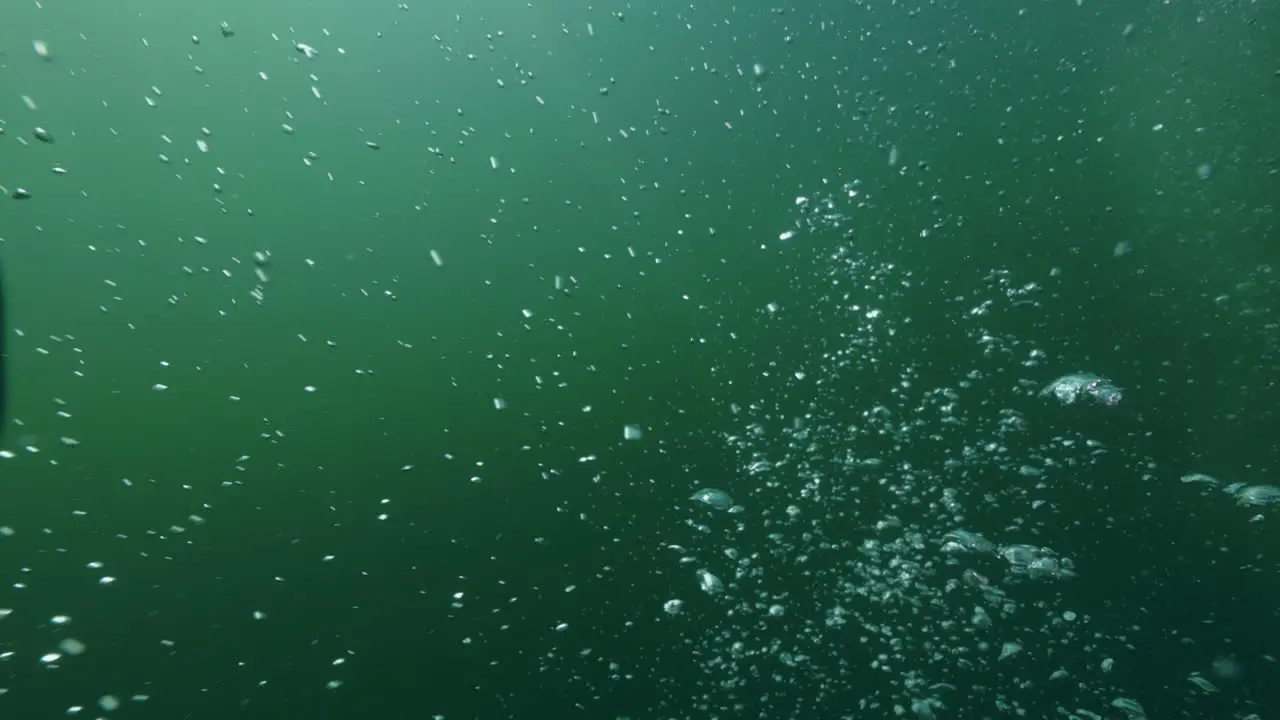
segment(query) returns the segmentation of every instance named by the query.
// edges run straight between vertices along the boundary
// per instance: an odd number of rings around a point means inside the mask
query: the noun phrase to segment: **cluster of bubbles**
[[[1088,399],[1106,406],[1113,406],[1118,404],[1122,398],[1122,391],[1109,381],[1091,373],[1075,373],[1059,377],[1041,391],[1041,395],[1054,397],[1064,404],[1068,405],[1073,404],[1082,399]]]
[[[696,610],[684,595],[665,601],[665,612],[689,624],[683,641],[699,667],[694,694],[707,717],[1060,717],[1070,720],[1147,717],[1141,688],[1131,688],[1116,668],[1135,658],[1129,636],[1140,616],[1108,616],[1095,602],[1072,589],[1089,583],[1090,568],[1079,564],[1089,533],[1067,530],[1055,485],[1097,490],[1099,478],[1123,467],[1137,483],[1154,476],[1156,464],[1133,449],[1115,450],[1088,434],[1120,407],[1123,392],[1115,382],[1096,374],[1052,367],[1053,338],[1017,338],[991,330],[1002,313],[1037,301],[1043,287],[996,268],[985,276],[986,294],[958,312],[971,353],[953,360],[946,379],[917,350],[924,329],[912,325],[908,300],[917,284],[912,271],[856,239],[852,222],[867,199],[858,183],[847,183],[816,197],[798,199],[796,228],[782,235],[792,243],[808,236],[831,242],[816,265],[831,332],[809,347],[818,359],[796,375],[790,391],[800,410],[788,418],[772,400],[734,408],[745,423],[724,440],[739,458],[738,479],[726,489],[702,488],[693,493],[673,534],[671,572],[688,580],[689,594],[711,599]],[[1219,689],[1197,670],[1174,692],[1189,710]],[[1235,718],[1256,717],[1252,701],[1239,697],[1215,707]],[[1202,667],[1211,674],[1223,664],[1206,649]],[[1251,490],[1250,503],[1270,502],[1274,496]]]

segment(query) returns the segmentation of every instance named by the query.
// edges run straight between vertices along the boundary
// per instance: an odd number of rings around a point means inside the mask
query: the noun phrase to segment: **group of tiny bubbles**
[[[8,421],[4,402],[6,398],[7,379],[3,338],[7,333],[4,311],[5,303],[2,274],[0,274],[0,438]],[[68,636],[59,642],[58,651],[46,653],[40,660],[46,666],[55,667],[63,657],[82,654],[86,648],[85,643]],[[252,256],[257,277],[264,284],[268,279],[266,270],[270,263],[271,252],[258,250]],[[117,709],[122,702],[115,695],[104,695],[97,700],[98,707],[107,712]],[[34,127],[31,132],[32,137],[44,144],[51,144],[55,142],[53,134],[43,127]],[[52,59],[48,45],[42,41],[35,40],[32,47],[38,56],[48,61]],[[32,198],[32,192],[22,187],[17,187],[8,193],[14,200],[27,200]],[[59,614],[51,619],[52,624],[61,626],[71,623],[71,617]],[[68,172],[59,165],[52,168],[53,174],[64,175]],[[68,715],[82,712],[84,707],[74,706],[67,710]],[[6,617],[13,611],[0,607],[0,620]],[[235,34],[223,23],[223,37]],[[133,701],[145,701],[148,697],[140,695],[132,697]],[[5,128],[0,125],[0,135],[5,135]],[[5,534],[6,528],[0,528],[0,534]],[[26,144],[24,139],[19,138],[19,142]]]

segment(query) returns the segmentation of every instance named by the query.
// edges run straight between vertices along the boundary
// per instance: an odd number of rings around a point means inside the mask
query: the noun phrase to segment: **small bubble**
[[[64,638],[59,644],[59,649],[65,654],[71,656],[79,655],[84,653],[86,649],[86,645],[82,642],[73,638]]]

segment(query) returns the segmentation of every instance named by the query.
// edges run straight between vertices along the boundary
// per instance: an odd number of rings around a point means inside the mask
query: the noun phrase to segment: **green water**
[[[700,675],[716,662],[702,639],[726,613],[697,603],[692,570],[671,553],[695,489],[724,488],[740,501],[761,492],[726,438],[758,420],[775,432],[817,411],[849,421],[890,396],[907,365],[921,388],[954,384],[980,364],[971,312],[1007,272],[1010,289],[1039,282],[1038,305],[1004,310],[992,326],[1050,349],[1053,365],[1020,371],[1030,345],[1012,348],[995,376],[1003,388],[1082,369],[1118,379],[1127,413],[1088,422],[1115,453],[1097,491],[1057,497],[1056,536],[1087,569],[1067,598],[1140,648],[1120,677],[1153,717],[1242,717],[1275,704],[1275,517],[1165,494],[1183,472],[1207,472],[1227,482],[1277,482],[1278,189],[1276,8],[1256,3],[817,4],[650,4],[351,2],[12,2],[0,19],[0,238],[6,296],[10,416],[0,478],[0,604],[0,686],[3,717],[44,718],[115,695],[128,717],[893,717],[891,705],[858,708],[882,678],[767,664],[730,691]],[[902,334],[871,347],[842,387],[817,384],[849,330],[839,314],[857,302],[884,309]],[[1207,707],[1183,700],[1186,670],[1160,670],[1207,632],[1221,642],[1194,663],[1227,653],[1249,662]],[[839,242],[899,268],[892,291],[849,299],[825,270]],[[990,717],[1017,677],[977,674],[938,717]],[[801,225],[796,202],[857,181],[843,235]],[[935,449],[884,443],[890,462],[930,465]],[[856,634],[826,636],[829,656],[858,656]],[[774,562],[799,597],[822,594],[799,572]],[[679,595],[690,605],[681,624],[664,617],[662,603]],[[43,662],[68,637],[84,644],[84,653]],[[851,516],[838,543],[857,545],[865,520]],[[1072,700],[1054,697],[1031,711],[1047,718]],[[1144,471],[1170,476],[1162,486],[1138,482]],[[1006,478],[972,478],[997,493]]]

